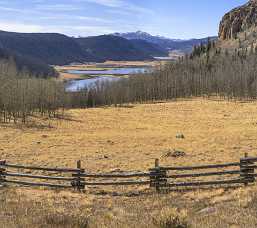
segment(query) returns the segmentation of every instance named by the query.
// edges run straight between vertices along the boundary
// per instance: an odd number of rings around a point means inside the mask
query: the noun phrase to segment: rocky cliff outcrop
[[[249,2],[242,6],[234,9],[226,14],[225,15],[222,20],[220,24],[219,33],[219,38],[220,40],[224,40],[235,39],[239,33],[246,31],[252,27],[257,25],[257,0],[250,0]]]

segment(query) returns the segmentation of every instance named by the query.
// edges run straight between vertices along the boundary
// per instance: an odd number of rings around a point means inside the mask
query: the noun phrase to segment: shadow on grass
[[[196,191],[201,190],[216,190],[223,189],[225,191],[234,190],[238,189],[242,187],[245,187],[241,184],[236,184],[238,185],[228,186],[222,186],[224,187],[219,186],[215,186],[209,187],[211,186],[195,187],[191,187],[175,188],[168,188],[160,190],[160,192],[158,193],[165,194],[173,192],[180,193],[184,193]]]
[[[219,190],[221,189],[225,191],[234,190],[236,190],[244,186],[242,185],[235,185],[233,186],[228,186],[220,187],[222,186],[204,187],[187,187],[174,189],[170,188],[162,189],[159,191],[157,191],[153,188],[151,188],[143,190],[132,190],[124,192],[120,191],[114,191],[110,190],[110,191],[101,190],[95,191],[97,190],[85,190],[84,193],[99,196],[119,197],[138,197],[147,196],[162,195],[166,195],[170,193],[185,193],[199,191],[206,191]]]
[[[44,130],[57,128],[54,126],[59,123],[57,122],[59,121],[76,122],[81,123],[82,121],[78,119],[73,118],[71,115],[67,114],[59,114],[52,117],[48,117],[37,115],[30,116],[28,120],[24,123],[20,122],[22,121],[17,121],[16,123],[12,120],[9,122],[0,122],[0,127],[3,128],[7,128],[23,130],[29,129]]]

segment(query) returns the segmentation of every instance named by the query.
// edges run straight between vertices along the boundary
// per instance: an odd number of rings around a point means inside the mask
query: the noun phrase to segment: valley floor
[[[107,172],[117,169],[128,171],[145,171],[152,167],[156,158],[160,158],[160,164],[172,166],[220,163],[237,161],[247,152],[252,156],[257,156],[257,102],[250,103],[221,101],[198,99],[192,100],[153,104],[147,104],[115,108],[99,108],[84,110],[67,110],[65,120],[36,120],[35,124],[28,127],[5,125],[0,125],[0,160],[6,160],[11,163],[55,167],[75,167],[77,160],[81,160],[83,168],[90,172]],[[130,197],[126,195],[113,196],[112,194],[100,195],[101,191],[96,189],[97,194],[79,194],[74,192],[19,188],[9,188],[0,190],[0,217],[3,222],[0,227],[17,227],[17,223],[24,227],[47,227],[47,225],[54,227],[81,227],[89,217],[89,227],[157,227],[161,225],[153,219],[162,217],[158,215],[177,209],[183,212],[177,212],[181,216],[187,210],[187,220],[194,227],[257,227],[256,207],[257,203],[257,185],[245,188],[232,190],[217,189],[213,190],[199,190],[158,195],[144,190],[142,195]],[[185,152],[185,156],[175,158],[168,156],[174,149]],[[182,139],[176,138],[176,134],[182,134],[186,137]],[[19,206],[18,210],[14,209]]]
[[[60,76],[59,75],[59,80],[63,81],[67,81],[76,79],[76,80],[80,79],[84,79],[84,77],[80,75],[76,74],[69,73],[66,71],[73,70],[103,70],[116,68],[137,67],[156,67],[156,68],[162,65],[166,64],[167,61],[156,60],[154,61],[107,61],[103,63],[92,63],[72,65],[60,66],[55,66],[56,71],[59,72]]]

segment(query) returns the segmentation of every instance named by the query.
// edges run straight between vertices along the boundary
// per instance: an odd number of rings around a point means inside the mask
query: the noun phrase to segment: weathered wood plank
[[[80,169],[64,168],[51,168],[43,167],[31,166],[17,165],[9,164],[5,164],[1,166],[3,166],[3,167],[19,169],[23,169],[36,170],[44,171],[55,172],[78,172],[79,170]]]
[[[240,163],[228,163],[224,164],[210,165],[195,166],[173,167],[160,167],[164,170],[171,171],[181,171],[202,169],[207,169],[218,168],[235,167],[240,166]]]
[[[257,173],[247,173],[249,174],[245,174],[248,176],[257,177]]]
[[[24,181],[8,180],[3,180],[3,182],[13,184],[15,184],[27,186],[38,186],[45,187],[60,188],[73,188],[73,186],[69,185],[62,185],[56,184],[44,183],[28,182]]]
[[[5,176],[16,177],[28,178],[37,179],[54,180],[67,181],[72,181],[76,179],[73,177],[56,177],[50,176],[34,175],[29,174],[15,173],[7,172],[3,172],[4,177]]]
[[[257,157],[244,157],[246,158],[241,158],[240,161],[245,162],[243,161],[252,162],[257,162]]]
[[[150,183],[150,181],[124,181],[120,182],[81,182],[87,186],[113,186],[122,185],[120,186],[125,185],[149,185]]]
[[[242,166],[241,164],[241,168],[244,169],[244,168],[247,169],[257,169],[257,165],[250,165],[252,164],[248,165],[243,164]]]
[[[241,184],[246,182],[242,179],[233,179],[235,180],[231,180],[215,181],[209,181],[193,182],[189,182],[173,183],[169,183],[164,186],[168,187],[183,187],[198,186],[217,185],[234,184]]]
[[[86,173],[84,174],[73,174],[73,176],[78,176],[78,175],[82,177],[95,178],[124,178],[141,177],[149,177],[150,175],[150,173],[139,173],[123,174],[92,174]]]
[[[221,175],[234,175],[239,174],[242,172],[239,170],[235,170],[233,171],[229,171],[213,172],[200,173],[184,174],[179,174],[169,175],[165,178],[170,178],[177,179],[181,178],[196,177],[212,176]]]

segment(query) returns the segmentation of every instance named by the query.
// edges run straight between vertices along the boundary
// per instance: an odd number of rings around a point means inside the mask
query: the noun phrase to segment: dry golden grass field
[[[77,160],[81,160],[83,168],[91,172],[109,172],[117,169],[127,171],[146,171],[153,166],[156,158],[160,158],[160,164],[173,166],[186,165],[208,164],[238,161],[246,152],[253,156],[257,156],[257,102],[233,102],[197,99],[192,100],[153,104],[146,104],[114,108],[115,107],[67,111],[63,120],[51,120],[33,119],[29,126],[22,126],[9,124],[0,126],[0,160],[5,159],[11,163],[55,167],[75,167]],[[80,194],[72,191],[58,191],[34,188],[21,188],[9,187],[0,189],[0,227],[189,227],[257,227],[257,188],[255,185],[236,189],[212,189],[176,192],[159,195],[141,188],[135,189],[142,194],[123,194],[127,189],[118,188],[106,193],[97,188],[89,192]],[[185,156],[175,158],[168,155],[174,150],[185,151]],[[186,137],[182,139],[176,138],[176,134],[182,134]],[[115,190],[121,194],[112,194]],[[185,226],[173,226],[178,223]]]

